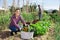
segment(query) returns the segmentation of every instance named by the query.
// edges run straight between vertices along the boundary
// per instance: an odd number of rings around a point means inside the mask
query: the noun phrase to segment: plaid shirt
[[[25,23],[21,16],[20,17],[19,15],[17,20],[15,15],[14,14],[11,18],[10,27],[13,26],[17,27],[18,29],[19,27],[19,25],[18,24],[20,20],[24,25]]]

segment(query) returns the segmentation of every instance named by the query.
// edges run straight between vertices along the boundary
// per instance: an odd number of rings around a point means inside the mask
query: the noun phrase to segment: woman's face
[[[15,15],[18,16],[20,15],[20,10],[16,10]]]

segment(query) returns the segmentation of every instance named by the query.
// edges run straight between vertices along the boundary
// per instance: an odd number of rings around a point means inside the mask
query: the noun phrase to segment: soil
[[[4,31],[0,31],[0,40],[22,40],[24,39],[21,39],[20,34],[19,32],[17,35],[12,36],[10,35],[10,31],[8,30],[2,30]],[[48,32],[44,35],[35,37],[32,39],[28,39],[31,40],[54,40],[54,36],[53,38],[54,32],[54,28],[50,28]]]

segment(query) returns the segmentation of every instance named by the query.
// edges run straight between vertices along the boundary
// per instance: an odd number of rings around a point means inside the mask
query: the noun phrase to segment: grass
[[[5,14],[3,13],[0,14],[0,32],[1,30],[7,29],[10,21],[11,13],[9,12]],[[53,21],[55,21],[54,25],[55,24],[54,27],[53,27],[54,29],[51,30],[54,30],[53,34],[54,33],[53,36],[55,40],[60,40],[60,16],[56,16],[56,14],[53,15],[53,18],[55,16],[55,17]],[[33,16],[33,13],[30,14],[30,13],[29,14],[27,13],[27,15],[26,15],[26,13],[23,14],[21,14],[24,18],[26,21],[31,21],[34,20],[36,18],[36,15]],[[46,15],[47,14],[43,15],[43,20],[45,20],[48,21],[49,18],[51,18],[49,15]],[[17,38],[16,36],[11,36],[5,39],[8,39],[8,40],[14,40],[14,38]],[[52,39],[51,35],[52,35],[50,31],[50,34],[48,34],[49,36],[48,36],[48,40],[50,40],[50,38]],[[32,17],[34,17],[32,18]],[[27,16],[28,16],[28,17]],[[52,20],[51,20],[52,21]],[[18,36],[18,35],[17,35]],[[19,39],[19,38],[18,39]]]
[[[56,40],[60,40],[60,23],[57,22],[55,26],[55,34],[54,32],[55,35],[54,36]]]
[[[51,15],[52,19],[55,19],[53,21],[55,25],[54,26],[54,34],[55,40],[60,40],[60,15],[57,14],[59,13],[54,13],[53,15],[52,13],[52,17]]]

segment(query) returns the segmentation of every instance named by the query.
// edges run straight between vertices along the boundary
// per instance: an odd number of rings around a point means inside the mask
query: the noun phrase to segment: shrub
[[[57,13],[59,11],[57,10],[53,10],[52,13]]]
[[[60,22],[60,15],[57,14],[59,13],[55,13],[50,15],[53,20],[54,18],[54,21]]]
[[[10,22],[10,15],[11,17],[10,13],[6,14],[3,14],[3,12],[0,16],[0,28],[3,29],[7,28]]]
[[[34,33],[36,35],[41,35],[45,34],[48,30],[48,29],[51,25],[49,21],[40,21],[35,24],[31,24],[32,28],[33,26],[35,30]]]
[[[27,12],[21,14],[26,21],[29,22],[30,22],[35,19],[33,14],[29,13],[25,13]]]
[[[58,22],[56,22],[54,26],[54,36],[56,40],[60,40],[60,23]]]
[[[49,20],[50,22],[51,17],[47,14],[45,12],[42,16],[42,20],[44,21],[48,21]]]

